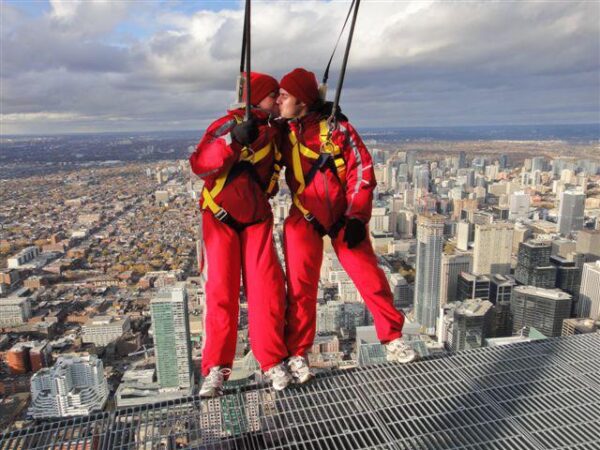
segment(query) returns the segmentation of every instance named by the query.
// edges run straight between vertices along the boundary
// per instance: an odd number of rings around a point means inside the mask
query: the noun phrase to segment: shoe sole
[[[198,397],[208,399],[212,398],[216,398],[222,396],[223,396],[223,392],[218,392],[211,395],[212,394],[204,394],[200,393]]]
[[[309,381],[314,378],[314,376],[313,374],[309,374],[301,378],[299,377],[294,377],[294,380],[295,384],[303,384]]]
[[[414,356],[406,359],[402,359],[397,357],[394,357],[386,356],[386,360],[389,362],[397,362],[403,364],[405,364],[417,361],[419,359],[418,354]]]

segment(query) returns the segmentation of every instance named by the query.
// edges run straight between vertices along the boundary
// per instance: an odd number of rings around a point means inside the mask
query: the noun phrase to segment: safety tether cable
[[[350,49],[354,32],[357,15],[360,4],[360,0],[355,0],[354,11],[345,52],[340,74],[339,81],[336,88],[336,94],[330,117],[328,118],[329,128],[329,134],[331,135],[336,126],[336,116],[344,80],[347,64]]]
[[[352,1],[342,28],[338,37],[335,45],[329,60],[323,76],[321,86],[319,87],[321,99],[324,101],[326,97],[327,82],[329,77],[329,72],[332,61],[335,54],[340,41],[354,6],[355,0]]]

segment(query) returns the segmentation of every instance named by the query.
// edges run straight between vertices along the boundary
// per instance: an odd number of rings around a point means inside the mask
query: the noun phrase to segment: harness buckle
[[[225,220],[228,215],[227,211],[224,209],[222,208],[214,214],[214,217],[218,220],[222,222]]]
[[[308,213],[304,215],[305,220],[309,221],[307,222],[312,222],[314,219],[314,215],[312,213]]]
[[[322,143],[320,147],[320,152],[323,153],[329,154],[333,154],[335,149],[335,145],[328,139],[328,140]]]
[[[254,161],[255,151],[249,146],[245,146],[242,150],[240,154],[240,161],[249,161],[253,162]],[[244,156],[244,152],[246,152],[246,156]]]

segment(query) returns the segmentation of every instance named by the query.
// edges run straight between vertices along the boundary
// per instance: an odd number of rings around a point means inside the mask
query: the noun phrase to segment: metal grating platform
[[[239,388],[217,400],[201,401],[194,397],[39,426],[0,436],[0,450],[158,449],[190,448],[207,449],[421,449],[574,449],[585,450],[600,449],[600,334],[587,334],[469,351],[404,366],[389,363],[346,371],[335,371],[318,377],[314,382],[277,393],[268,388]]]

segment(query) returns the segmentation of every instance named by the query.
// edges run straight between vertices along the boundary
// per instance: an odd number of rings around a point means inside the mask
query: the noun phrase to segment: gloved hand
[[[351,218],[347,220],[345,229],[344,234],[343,241],[347,243],[348,248],[352,249],[362,242],[366,236],[366,227],[364,223],[358,219],[354,218]]]
[[[244,146],[248,146],[254,142],[258,138],[259,134],[259,130],[255,119],[251,118],[248,120],[240,123],[234,126],[231,132],[232,139],[239,143],[240,145]]]

